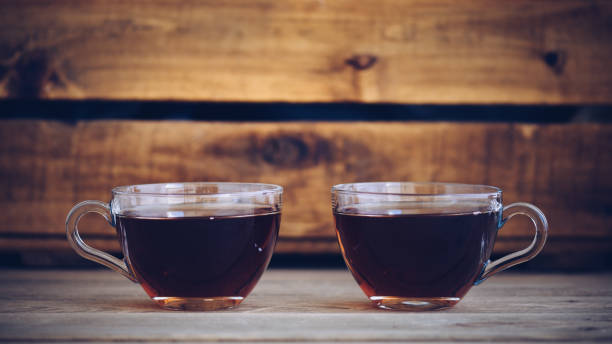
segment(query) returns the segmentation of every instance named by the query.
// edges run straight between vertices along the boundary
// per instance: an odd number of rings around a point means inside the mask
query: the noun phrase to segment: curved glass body
[[[236,306],[249,294],[265,270],[271,258],[277,238],[280,220],[282,188],[276,185],[244,183],[166,183],[125,186],[112,189],[112,199],[109,205],[96,201],[86,201],[74,207],[67,219],[67,236],[78,254],[111,268],[139,283],[151,298],[163,307],[173,309],[196,309],[209,310]],[[80,239],[76,225],[81,215],[91,211],[101,213],[116,229],[119,236],[124,257],[123,261],[88,246]]]
[[[502,208],[502,193],[499,188],[481,185],[438,183],[379,182],[367,183],[340,184],[332,187],[332,203],[337,235],[345,262],[359,285],[371,301],[381,308],[416,310],[449,307],[459,302],[472,286],[492,274],[535,256],[543,246],[546,236],[547,227],[545,219],[536,207],[517,204]],[[507,218],[516,212],[535,218],[537,233],[532,246],[514,256],[508,256],[493,263],[489,261],[497,233]]]

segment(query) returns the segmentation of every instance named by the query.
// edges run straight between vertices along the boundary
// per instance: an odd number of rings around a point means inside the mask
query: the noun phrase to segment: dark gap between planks
[[[506,105],[411,105],[389,104],[335,103],[258,103],[236,102],[186,102],[162,101],[46,100],[27,100],[0,100],[0,118],[9,119],[48,119],[68,121],[95,119],[186,120],[234,121],[471,121],[494,122],[557,123],[582,122],[612,122],[612,106],[590,106]]]

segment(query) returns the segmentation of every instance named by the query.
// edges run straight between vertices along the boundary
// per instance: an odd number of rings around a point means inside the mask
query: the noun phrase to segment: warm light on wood
[[[605,252],[610,250],[610,214],[605,211],[610,198],[612,168],[611,151],[612,126],[600,124],[415,123],[315,122],[253,123],[223,123],[160,121],[80,121],[75,124],[41,120],[27,121],[4,121],[0,127],[0,185],[4,192],[0,202],[5,218],[0,225],[0,247],[17,249],[40,248],[40,244],[68,248],[64,238],[64,222],[67,213],[76,202],[88,199],[110,201],[110,187],[119,185],[176,181],[230,181],[275,183],[285,187],[283,213],[278,252],[337,252],[330,202],[330,186],[344,182],[394,180],[458,182],[495,185],[504,189],[504,204],[521,201],[533,203],[541,208],[549,219],[551,241],[543,252]],[[527,246],[532,235],[530,223],[518,219],[509,222],[500,233],[500,245],[495,249],[505,252]],[[82,232],[106,243],[103,247],[116,247],[114,230],[94,216],[81,222]]]
[[[157,0],[142,2],[110,0],[79,1],[5,0],[0,3],[0,98],[80,99],[158,99],[224,101],[285,101],[312,102],[343,101],[444,104],[473,103],[551,104],[608,103],[612,101],[612,76],[609,65],[612,55],[611,3],[607,1],[552,0],[486,1],[458,1],[372,0],[355,2],[346,0],[232,1]]]

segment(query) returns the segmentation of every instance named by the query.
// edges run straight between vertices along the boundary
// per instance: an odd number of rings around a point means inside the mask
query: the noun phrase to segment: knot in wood
[[[263,160],[268,163],[284,167],[288,167],[301,164],[307,157],[309,153],[308,145],[303,140],[298,137],[292,136],[280,136],[276,137],[272,137],[267,139],[263,145],[261,153]]]
[[[20,98],[36,98],[43,97],[46,89],[49,84],[63,87],[63,83],[60,79],[53,65],[52,53],[43,49],[37,49],[35,50],[23,52],[15,62],[5,72],[7,79],[7,89],[9,97]]]
[[[567,59],[567,55],[565,51],[549,51],[544,53],[542,57],[543,60],[546,65],[553,70],[554,73],[558,75],[562,74]]]
[[[352,67],[356,70],[365,70],[372,67],[377,61],[378,60],[377,56],[365,54],[367,55],[355,55],[350,58],[345,60],[346,64]]]

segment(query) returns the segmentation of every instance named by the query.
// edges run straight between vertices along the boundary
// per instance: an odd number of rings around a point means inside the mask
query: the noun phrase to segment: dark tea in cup
[[[517,204],[502,209],[500,190],[494,187],[453,184],[418,183],[355,183],[335,186],[332,190],[333,207],[338,239],[344,259],[358,284],[371,301],[382,308],[413,310],[434,309],[452,306],[461,300],[471,287],[496,272],[529,259],[539,252],[545,240],[547,227],[545,218],[532,206]],[[534,223],[538,224],[538,234],[530,249],[519,256],[488,263],[498,231],[508,217],[519,213],[535,218]]]
[[[153,208],[133,210],[116,217],[116,225],[128,260],[128,264],[136,278],[151,298],[164,306],[178,306],[189,298],[216,298],[216,303],[237,304],[244,299],[254,287],[270,261],[277,237],[280,220],[280,213],[269,208],[257,208],[241,210],[235,206],[227,209],[217,207],[194,210],[174,210],[170,211]]]
[[[269,264],[277,239],[280,219],[282,187],[276,185],[237,183],[169,183],[126,186],[112,189],[113,197],[109,205],[98,201],[86,201],[75,206],[68,216],[66,226],[68,238],[72,246],[80,255],[109,267],[141,285],[148,295],[161,306],[169,309],[212,310],[236,306],[251,292]],[[81,216],[88,212],[96,212],[104,216],[116,229],[119,236],[124,258],[121,260],[88,246],[81,240],[76,226]]]

